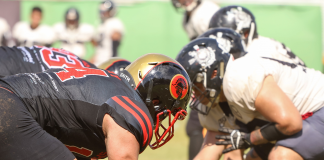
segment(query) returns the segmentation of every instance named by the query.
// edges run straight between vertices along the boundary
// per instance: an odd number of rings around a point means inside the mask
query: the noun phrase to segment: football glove
[[[238,130],[234,130],[223,127],[218,130],[221,132],[228,133],[231,135],[216,135],[216,137],[215,138],[219,140],[225,140],[216,142],[216,145],[232,145],[232,146],[223,150],[223,154],[237,149],[244,149],[248,148],[253,145],[252,144],[250,141],[250,134],[248,133],[241,132]]]

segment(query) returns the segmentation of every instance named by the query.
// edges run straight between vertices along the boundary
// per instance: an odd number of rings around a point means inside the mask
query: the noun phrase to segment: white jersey
[[[53,29],[49,26],[41,24],[35,29],[33,29],[31,28],[29,23],[23,22],[17,22],[13,28],[13,38],[17,40],[20,46],[25,46],[30,47],[34,45],[40,45],[42,46],[52,44],[55,40],[55,34]]]
[[[230,106],[230,108],[236,111],[234,115],[242,122],[247,123],[256,118],[265,120],[265,118],[255,110],[254,102],[260,90],[265,77],[269,75],[273,76],[276,83],[292,102],[300,113],[302,115],[308,112],[313,112],[318,110],[324,106],[324,76],[321,72],[292,63],[290,58],[283,56],[278,59],[255,54],[249,54],[234,61],[230,61],[227,66],[223,82],[223,86],[224,92]]]
[[[70,29],[66,27],[65,23],[59,23],[54,25],[54,29],[57,36],[57,40],[61,42],[61,48],[62,48],[73,53],[79,57],[83,58],[86,54],[86,50],[85,43],[89,42],[93,39],[95,34],[95,30],[94,27],[88,24],[79,24],[78,28],[74,29]]]
[[[108,60],[112,57],[113,54],[112,41],[111,37],[114,32],[118,32],[122,34],[123,36],[124,32],[124,26],[122,22],[117,18],[115,17],[111,17],[113,18],[108,18],[105,22],[98,27],[97,40],[99,43],[98,47],[96,49],[96,53],[94,61],[94,64],[98,66],[99,65]]]
[[[197,37],[208,30],[210,20],[216,11],[218,11],[220,7],[216,4],[210,1],[203,0],[201,3],[197,8],[193,10],[188,20],[187,21],[187,17],[186,12],[183,21],[183,26],[187,34],[190,39],[193,39]]]
[[[248,54],[255,54],[269,57],[274,58],[281,60],[281,57],[287,57],[289,60],[289,62],[297,64],[305,65],[303,61],[296,56],[290,49],[283,44],[279,42],[272,39],[266,37],[258,36],[258,38],[253,39],[251,43],[247,46],[247,50]]]
[[[5,19],[1,18],[0,19],[0,47],[3,43],[3,39],[4,40],[6,39],[7,41],[7,38],[10,34],[10,29],[9,25]]]

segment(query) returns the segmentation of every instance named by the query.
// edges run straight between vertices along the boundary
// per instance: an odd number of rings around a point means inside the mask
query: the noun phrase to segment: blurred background
[[[324,0],[211,0],[221,6],[231,5],[232,4],[241,5],[249,9],[255,15],[258,27],[258,33],[263,36],[272,38],[285,44],[297,55],[305,62],[308,67],[323,71],[323,65],[322,61],[324,36],[323,32],[324,12]],[[189,42],[189,39],[182,27],[182,23],[183,13],[174,9],[170,0],[114,0],[117,6],[116,17],[120,19],[124,26],[124,31],[118,52],[118,56],[131,61],[147,53],[159,53],[167,55],[174,58],[185,44]],[[85,23],[92,26],[96,30],[101,23],[99,8],[101,1],[95,0],[34,0],[8,1],[0,0],[0,16],[8,22],[11,32],[15,24],[20,21],[30,22],[32,8],[36,6],[42,9],[42,19],[41,23],[52,27],[59,22],[64,22],[65,15],[68,8],[74,7],[79,11],[80,23]],[[140,159],[145,160],[151,159],[158,160],[162,159],[177,160],[188,159],[188,139],[185,133],[185,127],[186,121],[182,122],[177,122],[175,136],[171,141],[161,148],[154,150],[147,148],[145,152],[140,155]],[[85,42],[86,50],[83,59],[91,60],[95,53],[95,46],[89,41]],[[51,46],[61,48],[63,42],[56,40]]]

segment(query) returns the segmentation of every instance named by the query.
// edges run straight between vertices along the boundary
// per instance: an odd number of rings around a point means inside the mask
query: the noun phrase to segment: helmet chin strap
[[[255,25],[252,21],[251,24],[250,33],[249,33],[247,45],[249,45],[252,41],[255,29]]]
[[[147,95],[146,102],[145,102],[147,106],[151,106],[152,105],[151,94],[153,85],[153,81],[151,78],[149,85],[148,94]]]
[[[174,136],[174,125],[177,120],[182,120],[186,118],[187,113],[185,110],[181,109],[181,110],[177,112],[172,121],[171,120],[171,112],[169,109],[165,109],[165,110],[157,114],[156,117],[157,119],[155,127],[155,141],[154,143],[150,142],[150,145],[151,149],[156,149],[163,146],[165,144]],[[164,116],[168,116],[168,128],[164,127],[163,123],[162,125],[162,119],[160,122],[160,118],[161,116],[166,117]],[[172,108],[175,107],[180,104],[180,98],[182,97],[182,93],[181,92],[177,99]],[[160,127],[163,129],[163,133],[161,135],[159,131]]]

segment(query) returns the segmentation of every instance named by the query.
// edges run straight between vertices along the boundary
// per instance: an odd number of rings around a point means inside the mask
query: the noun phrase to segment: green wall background
[[[189,42],[187,37],[181,26],[182,17],[182,13],[177,13],[169,2],[147,2],[124,6],[119,6],[117,15],[124,23],[126,30],[124,38],[119,51],[121,57],[125,58],[131,61],[144,54],[149,53],[161,53],[169,56],[175,58],[177,54],[185,44]],[[310,67],[318,70],[322,70],[322,25],[321,10],[320,6],[299,6],[277,5],[264,5],[242,4],[254,13],[258,27],[258,31],[260,35],[272,38],[284,43]],[[21,16],[22,20],[28,21],[30,11],[33,6],[39,6],[43,8],[44,12],[44,18],[43,23],[51,25],[63,20],[65,11],[70,7],[75,7],[80,10],[81,18],[81,22],[98,26],[100,22],[98,11],[98,6],[99,2],[83,1],[76,2],[34,1],[21,1]],[[94,52],[92,46],[88,43],[87,50],[86,60],[90,58]],[[53,46],[60,47],[58,43]],[[225,6],[230,4],[219,4]]]

